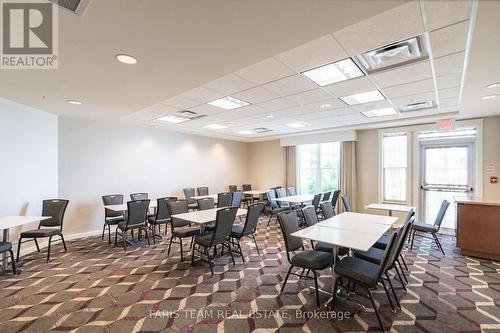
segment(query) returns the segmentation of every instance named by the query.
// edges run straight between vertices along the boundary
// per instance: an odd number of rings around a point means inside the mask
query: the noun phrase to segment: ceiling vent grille
[[[201,115],[191,111],[185,110],[186,111],[181,111],[176,113],[177,116],[192,120],[195,119],[200,118],[205,116],[206,115]]]
[[[61,7],[74,13],[78,15],[83,15],[86,10],[90,4],[92,0],[49,0],[49,1],[54,3]]]
[[[434,101],[426,101],[422,102],[418,102],[404,105],[398,107],[399,111],[403,113],[408,112],[420,110],[427,109],[435,107],[435,105]]]
[[[259,133],[264,133],[272,131],[273,130],[264,127],[261,127],[253,129],[254,132]]]

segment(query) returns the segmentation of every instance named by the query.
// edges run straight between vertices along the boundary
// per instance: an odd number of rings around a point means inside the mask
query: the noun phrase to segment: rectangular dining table
[[[283,197],[274,199],[276,201],[291,203],[301,204],[303,203],[312,201],[314,199],[314,195],[310,194],[303,194],[299,195],[296,195]]]
[[[216,221],[217,211],[224,208],[213,208],[215,209],[200,210],[184,213],[179,214],[175,214],[170,217],[172,217],[200,225],[203,230],[204,225]],[[248,213],[246,209],[239,208],[237,212],[236,217],[244,216]]]
[[[392,217],[393,211],[402,212],[408,212],[412,209],[416,209],[415,208],[414,206],[395,204],[377,203],[373,203],[366,206],[365,205],[365,209],[388,211],[388,215]]]

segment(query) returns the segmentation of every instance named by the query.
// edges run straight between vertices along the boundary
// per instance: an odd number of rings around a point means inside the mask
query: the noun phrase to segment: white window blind
[[[310,144],[297,146],[298,150],[298,173],[297,175],[299,192],[312,194],[337,190],[339,188],[340,170],[340,142],[332,142],[334,143]]]
[[[408,157],[407,153],[408,141],[407,133],[394,133],[396,134],[384,135],[382,138],[382,148],[383,190],[383,201],[407,201],[407,165]]]

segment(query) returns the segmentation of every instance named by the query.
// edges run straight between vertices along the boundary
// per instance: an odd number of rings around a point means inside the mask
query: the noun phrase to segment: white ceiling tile
[[[436,76],[440,76],[456,72],[460,72],[463,70],[465,53],[463,52],[458,53],[434,59],[434,63],[436,74]]]
[[[166,105],[160,104],[154,105],[141,110],[133,113],[126,117],[137,120],[153,120],[168,114],[174,113],[178,111],[178,109]]]
[[[432,77],[430,63],[427,59],[427,61],[420,62],[400,67],[370,75],[370,77],[376,84],[382,88],[395,86],[411,82],[416,81],[427,79]]]
[[[311,112],[314,112],[322,110],[332,110],[346,107],[346,104],[342,101],[337,98],[333,98],[331,99],[305,105],[303,107]]]
[[[263,87],[281,96],[286,96],[294,94],[305,91],[311,90],[317,88],[317,85],[316,85],[305,78],[302,75],[298,74],[297,75],[291,76],[275,81],[269,83],[264,85]]]
[[[298,72],[301,72],[347,58],[348,56],[339,43],[335,40],[331,34],[329,34],[305,44],[277,55],[276,58]]]
[[[256,87],[241,92],[236,94],[233,94],[232,96],[247,102],[254,104],[264,102],[272,99],[279,98],[280,96],[268,90],[261,87]]]
[[[209,89],[220,93],[224,95],[229,95],[245,90],[249,89],[255,86],[255,84],[248,81],[234,74],[229,74],[225,76],[207,83],[203,86]]]
[[[440,76],[439,75],[436,79],[437,83],[437,87],[438,89],[442,89],[454,87],[459,86],[461,85],[462,77],[462,72],[456,72],[451,74]]]
[[[330,99],[333,97],[324,90],[319,88],[312,90],[292,95],[286,97],[289,99],[297,103],[302,105]]]
[[[454,108],[457,110],[458,110],[459,104],[459,98],[457,97],[453,97],[451,98],[444,98],[440,99],[440,103],[439,104],[440,108],[446,108],[446,107],[450,108]]]
[[[430,31],[465,20],[470,18],[472,5],[472,1],[443,0],[436,1],[432,0],[423,0],[425,14],[427,18],[427,24]]]
[[[430,33],[430,39],[431,43],[432,55],[435,58],[457,52],[465,50],[466,46],[469,26],[469,21],[465,21],[460,23],[456,24],[434,31]]]
[[[408,1],[408,2],[393,9],[372,17],[334,33],[334,37],[340,42],[351,55],[355,55],[389,44],[424,33],[424,27],[420,7],[418,1]]]
[[[443,89],[438,90],[438,94],[440,99],[442,100],[443,99],[455,97],[459,97],[460,95],[460,87],[458,86],[459,87],[455,87]]]
[[[273,58],[269,58],[265,60],[245,68],[234,73],[235,74],[255,84],[260,85],[268,82],[273,81],[295,74],[293,70],[289,68],[285,65]]]
[[[430,101],[435,101],[436,103],[436,97],[435,92],[427,92],[429,93],[424,93],[395,98],[391,99],[391,101],[394,105],[395,107],[399,107],[405,105],[414,103]]]
[[[434,91],[434,83],[432,79],[426,79],[396,86],[385,88],[383,90],[384,95],[388,98],[394,98],[398,97],[418,94],[428,92]]]
[[[365,76],[336,83],[322,87],[334,96],[338,97],[342,97],[364,92],[375,90],[377,90],[376,86]]]
[[[186,98],[197,101],[201,103],[205,103],[221,98],[225,96],[225,94],[214,91],[205,87],[198,87],[181,94],[180,96]]]
[[[181,110],[198,105],[201,103],[195,100],[184,97],[178,95],[170,98],[160,103],[177,108]]]
[[[386,100],[382,100],[384,101],[379,101],[368,103],[361,104],[353,106],[350,106],[351,110],[358,112],[362,112],[380,109],[385,108],[392,107],[392,105]]]
[[[189,108],[189,111],[192,111],[197,113],[201,115],[212,115],[221,113],[226,111],[226,110],[207,104],[202,104],[197,106]]]
[[[299,104],[295,102],[286,98],[277,98],[279,99],[275,99],[261,103],[257,104],[259,106],[270,111],[274,111],[286,108],[293,107],[298,105]]]

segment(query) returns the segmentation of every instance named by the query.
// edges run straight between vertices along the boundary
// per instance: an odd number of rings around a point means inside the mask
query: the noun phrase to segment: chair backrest
[[[322,201],[329,201],[331,194],[331,192],[326,192],[322,194],[324,195],[323,196]]]
[[[286,197],[286,190],[283,188],[277,188],[276,190],[275,188],[276,196],[277,198],[281,198]],[[289,203],[278,201],[277,202],[278,207],[287,207]]]
[[[320,204],[320,207],[322,211],[324,218],[327,219],[331,218],[335,216],[335,212],[332,203],[329,201],[325,201]]]
[[[252,189],[252,188],[251,184],[243,184],[242,187],[243,191],[251,191]]]
[[[247,213],[245,222],[243,230],[243,235],[250,233],[255,231],[258,223],[259,217],[264,207],[265,206],[261,203],[257,203],[250,205],[247,210]]]
[[[337,190],[333,192],[332,198],[331,200],[333,208],[335,209],[337,204],[340,193],[340,190]]]
[[[218,193],[218,201],[217,206],[220,207],[230,207],[232,203],[232,193],[227,193],[227,192],[225,193]]]
[[[297,194],[295,187],[291,186],[293,187],[288,187],[287,191],[289,196],[293,196]]]
[[[320,200],[321,202],[322,195],[320,192],[319,194],[315,194],[313,199],[312,202],[312,206],[316,208],[316,210],[319,206]]]
[[[144,200],[149,198],[149,197],[148,193],[132,193],[131,195],[130,193],[130,198],[132,201],[139,200]]]
[[[275,209],[278,208],[278,205],[275,199],[276,199],[276,195],[274,190],[269,190],[271,191],[267,191],[266,194],[267,200],[271,209]]]
[[[413,208],[409,210],[407,214],[403,223],[404,224],[408,223],[413,216],[414,218],[415,212]]]
[[[278,214],[278,220],[283,236],[288,259],[290,261],[289,253],[297,250],[303,247],[302,239],[290,235],[299,230],[298,220],[296,211],[292,210]]]
[[[197,201],[197,205],[199,210],[206,210],[215,208],[214,198],[205,198],[201,199],[198,199]]]
[[[437,215],[435,220],[434,225],[435,226],[437,227],[437,231],[439,231],[440,227],[445,215],[447,210],[450,203],[449,201],[445,200],[443,200]]]
[[[232,193],[237,191],[238,189],[237,190],[237,185],[229,185],[228,187],[230,192]]]
[[[204,196],[209,194],[209,188],[207,187],[198,187],[197,190],[198,195],[200,196]]]
[[[241,191],[236,191],[232,193],[232,199],[231,206],[234,207],[240,207],[243,196],[243,192]]]
[[[162,198],[158,198],[157,200],[156,215],[156,221],[158,222],[167,221],[170,217],[170,212],[168,208],[168,202],[177,200],[177,197],[164,197]]]
[[[218,244],[226,241],[229,237],[231,233],[233,225],[238,209],[237,207],[226,207],[228,208],[221,209],[217,211],[216,219],[215,224],[215,229],[212,235],[213,235],[211,241],[211,245]]]
[[[168,201],[167,204],[170,215],[174,215],[178,214],[187,213],[189,209],[187,200],[171,200],[173,201]],[[171,224],[172,230],[176,227],[181,227],[189,225],[189,222],[184,220],[179,219],[174,217],[171,217]]]
[[[40,221],[39,226],[48,227],[59,227],[60,230],[62,230],[65,212],[68,205],[70,201],[63,199],[50,199],[42,201],[42,216],[50,216],[51,218],[46,220]]]
[[[313,206],[309,206],[302,209],[302,210],[305,221],[308,227],[312,226],[317,223],[319,222],[318,219],[316,211],[316,208]]]
[[[185,199],[188,201],[188,204],[193,204],[196,202],[195,199],[193,199],[191,198],[195,196],[195,189],[193,188],[184,188],[183,191]]]
[[[395,243],[395,248],[391,257],[389,261],[390,266],[392,267],[397,259],[398,259],[406,242],[408,235],[411,230],[414,221],[414,217],[411,217],[400,229],[400,233],[397,237],[397,239]]]
[[[346,212],[352,212],[352,209],[350,204],[349,199],[347,195],[342,195],[344,196],[341,196],[342,201]]]
[[[397,230],[399,231],[396,231],[390,235],[388,243],[384,251],[384,255],[383,259],[380,263],[379,267],[380,269],[377,275],[377,281],[379,280],[381,276],[385,273],[388,268],[390,268],[392,263],[390,261],[392,258],[396,249],[396,243],[398,236],[401,232],[401,230]]]
[[[145,225],[147,218],[147,214],[149,209],[150,199],[144,199],[142,200],[135,200],[127,202],[128,211],[127,213],[126,228]]]
[[[120,194],[115,194],[117,195],[106,195],[102,196],[103,205],[105,206],[112,205],[116,205],[123,204],[123,198],[124,196]],[[105,218],[116,217],[122,216],[123,214],[122,212],[110,210],[105,208]]]
[[[278,196],[277,191],[275,190],[282,188],[281,186],[277,186],[275,187],[271,187],[270,190],[274,191],[276,196],[277,198]]]

